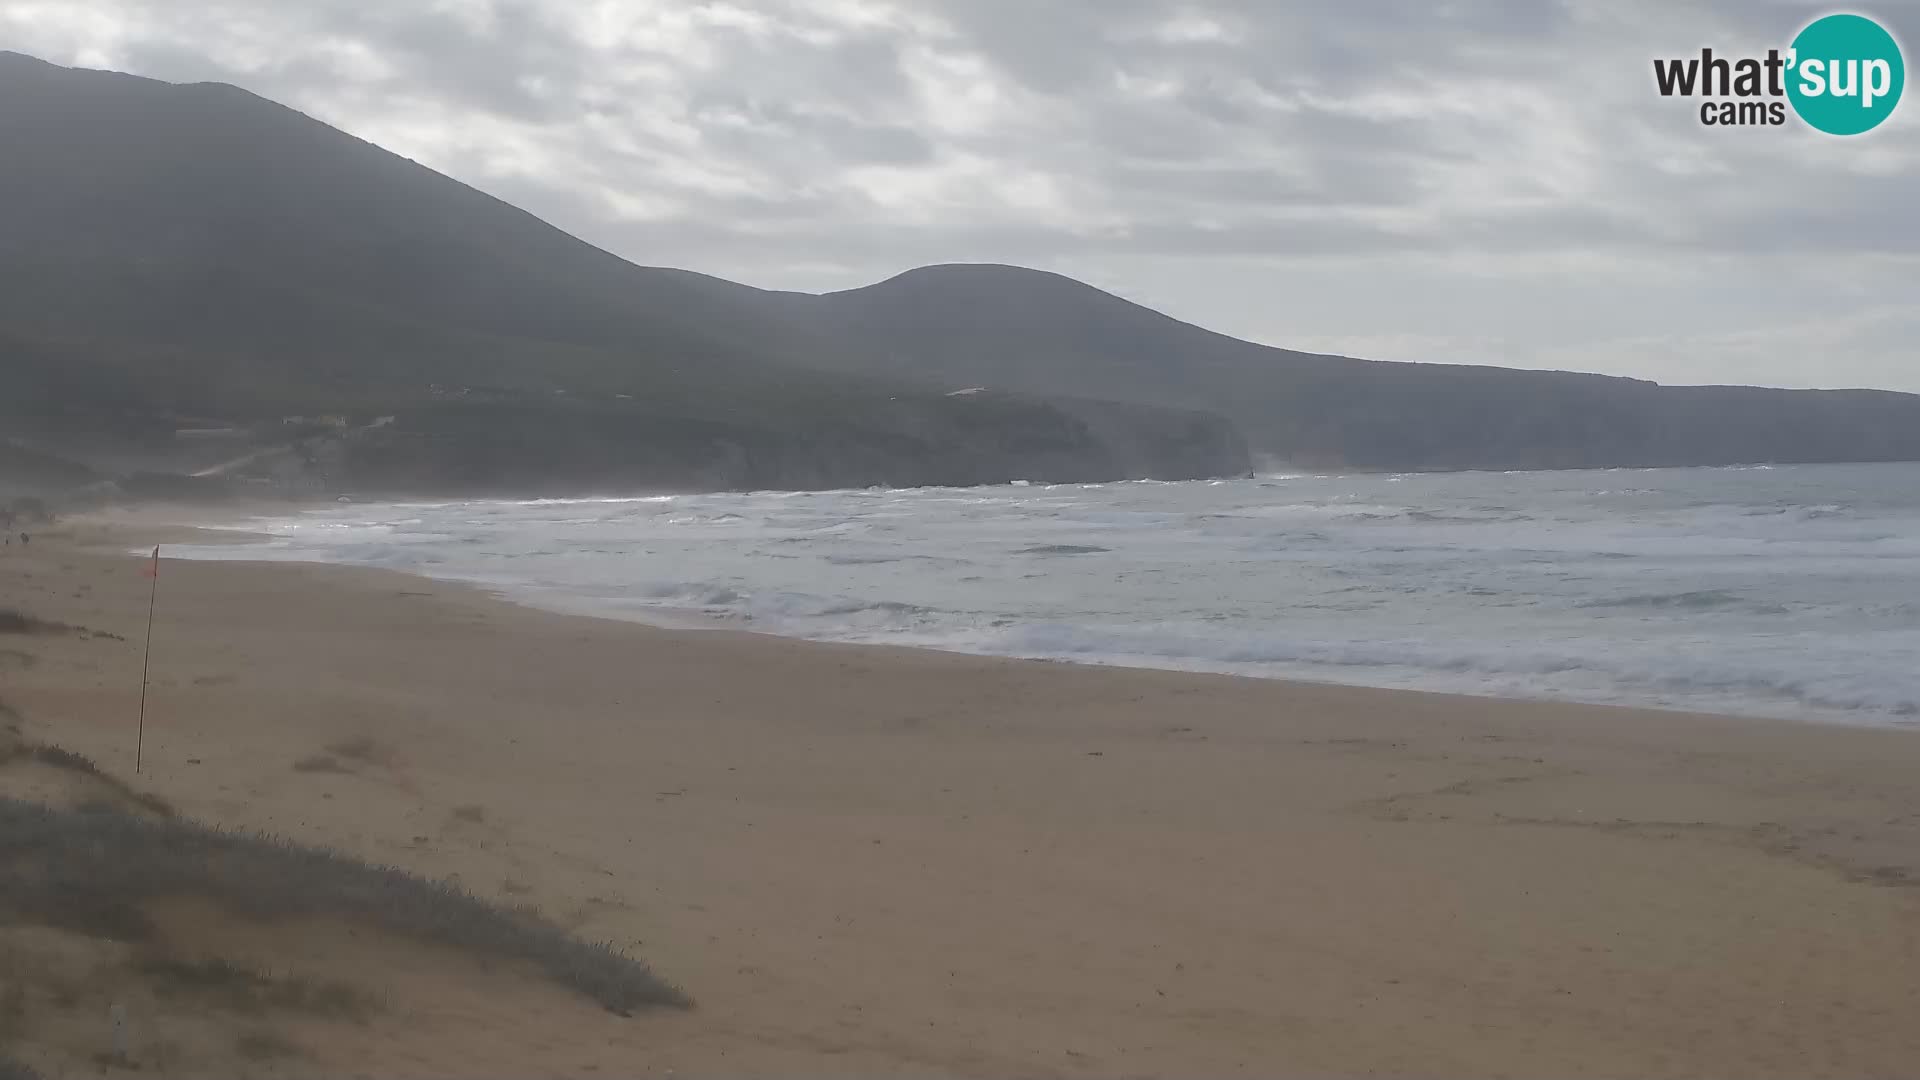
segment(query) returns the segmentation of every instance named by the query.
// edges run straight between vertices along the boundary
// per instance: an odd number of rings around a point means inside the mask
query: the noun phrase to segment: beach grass
[[[15,608],[0,608],[0,634],[39,635],[76,635],[84,640],[100,639],[124,642],[123,636],[113,633],[41,618]]]
[[[647,1007],[689,1007],[689,997],[611,944],[589,942],[536,915],[487,902],[450,883],[423,878],[396,867],[371,865],[332,851],[300,845],[264,834],[220,830],[176,818],[142,818],[102,808],[65,810],[0,797],[0,916],[135,943],[155,936],[145,905],[167,898],[204,897],[238,916],[264,920],[335,916],[405,937],[494,958],[528,963],[549,978],[622,1015]],[[167,970],[175,980],[200,978],[265,991],[247,973],[180,967]]]
[[[52,768],[87,777],[106,788],[119,799],[162,817],[173,817],[175,812],[172,806],[158,796],[137,790],[118,777],[102,770],[89,758],[79,753],[49,744],[16,742],[0,746],[0,767],[14,760],[27,760]]]
[[[37,634],[62,632],[66,629],[63,625],[38,618],[17,609],[9,608],[0,608],[0,634]]]
[[[374,995],[346,983],[294,975],[273,976],[218,958],[185,960],[169,956],[149,956],[136,965],[138,971],[164,992],[186,995],[236,1011],[256,1012],[268,1009],[294,1010],[334,1018],[363,1020],[378,1010],[380,1002]]]

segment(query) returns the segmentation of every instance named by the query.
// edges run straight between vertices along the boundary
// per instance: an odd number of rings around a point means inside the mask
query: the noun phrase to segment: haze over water
[[[1270,477],[1243,481],[659,496],[646,498],[337,505],[244,526],[273,535],[261,545],[168,548],[175,557],[313,560],[392,568],[488,586],[539,606],[659,622],[711,616],[748,629],[820,639],[1529,698],[1554,698],[1858,723],[1920,725],[1920,464],[1564,472]]]

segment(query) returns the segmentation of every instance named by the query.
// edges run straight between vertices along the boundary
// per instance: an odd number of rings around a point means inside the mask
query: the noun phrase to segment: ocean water
[[[391,568],[477,584],[543,607],[674,624],[691,618],[809,638],[1503,696],[1575,700],[1867,724],[1920,726],[1920,464],[1512,473],[1275,476],[1241,481],[697,495],[565,500],[340,504],[239,526],[272,537],[252,546],[169,547],[172,557],[309,560]]]

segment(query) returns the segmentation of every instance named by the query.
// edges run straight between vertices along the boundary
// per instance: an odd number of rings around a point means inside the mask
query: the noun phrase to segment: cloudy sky
[[[1000,261],[1059,270],[1192,322],[1266,343],[1372,357],[1607,371],[1666,381],[1920,388],[1920,98],[1869,135],[1839,140],[1798,127],[1704,128],[1693,105],[1654,93],[1651,59],[1693,53],[1760,55],[1829,7],[1764,0],[1211,0],[196,0],[0,0],[0,45],[59,63],[117,69],[174,81],[232,81],[496,194],[635,262],[686,267],[768,287],[816,291],[862,285],[925,262]],[[1905,42],[1910,64],[1920,39],[1920,0],[1879,0],[1865,8]]]

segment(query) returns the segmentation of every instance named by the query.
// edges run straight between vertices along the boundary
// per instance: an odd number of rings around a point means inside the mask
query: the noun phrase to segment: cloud
[[[1920,365],[1903,359],[1910,322],[1861,315],[1897,307],[1920,283],[1920,104],[1909,104],[1871,137],[1837,141],[1800,128],[1702,128],[1694,105],[1653,92],[1653,58],[1781,45],[1816,11],[1794,3],[1571,0],[1322,0],[1282,5],[1253,0],[428,0],[373,5],[355,1],[0,0],[0,40],[49,60],[245,86],[495,193],[638,262],[684,266],[775,287],[845,288],[924,262],[987,258],[1063,269],[1194,322],[1280,344],[1352,341],[1389,358],[1549,364],[1572,357],[1597,370],[1730,381],[1757,369],[1786,382],[1824,322],[1851,327],[1844,355],[1825,354],[1805,378],[1920,388]],[[1902,40],[1920,43],[1920,6],[1880,11]]]

